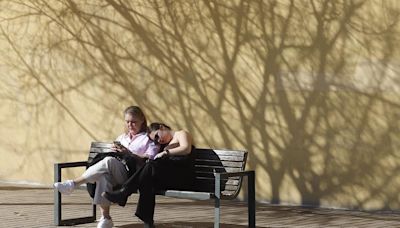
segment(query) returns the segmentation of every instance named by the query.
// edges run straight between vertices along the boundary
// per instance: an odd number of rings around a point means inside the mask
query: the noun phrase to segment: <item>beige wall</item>
[[[150,121],[164,121],[176,129],[184,128],[193,133],[198,147],[246,149],[250,153],[248,169],[255,169],[257,177],[257,200],[278,203],[307,204],[336,207],[371,209],[400,209],[400,203],[397,190],[400,186],[399,172],[399,116],[400,112],[399,49],[398,3],[394,1],[210,1],[171,1],[169,5],[162,1],[125,1],[121,6],[118,0],[54,2],[50,6],[44,1],[22,1],[1,2],[0,59],[1,86],[0,95],[0,153],[4,156],[0,161],[0,181],[25,181],[51,184],[53,176],[53,163],[86,159],[88,147],[93,140],[111,141],[123,130],[122,111],[126,106],[134,104],[143,107]],[[67,175],[76,176],[81,169]]]

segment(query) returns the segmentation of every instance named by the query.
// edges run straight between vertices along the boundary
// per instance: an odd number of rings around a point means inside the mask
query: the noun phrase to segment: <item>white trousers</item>
[[[108,206],[112,203],[105,198],[100,195],[104,192],[111,192],[113,187],[118,184],[123,184],[127,179],[127,172],[125,166],[117,159],[113,157],[105,157],[104,159],[93,165],[88,168],[81,176],[90,183],[96,183],[95,195],[94,196],[93,203],[99,205],[103,205]]]

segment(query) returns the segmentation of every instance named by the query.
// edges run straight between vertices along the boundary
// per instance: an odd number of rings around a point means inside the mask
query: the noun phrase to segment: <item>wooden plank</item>
[[[200,191],[214,192],[215,186],[215,180],[200,179],[196,179],[196,188]],[[241,186],[241,182],[237,180],[224,180],[226,181],[221,181],[221,190],[229,190],[233,191],[238,190]]]
[[[248,152],[243,151],[229,150],[214,150],[214,152],[220,156],[238,156],[236,157],[246,156],[244,155]]]
[[[196,153],[195,151],[195,156],[194,154],[195,159],[202,159],[215,160],[236,161],[241,161],[245,160],[245,156],[246,157],[244,154],[236,156],[230,155],[221,155],[214,153]]]
[[[217,172],[236,172],[243,171],[242,168],[223,167],[213,166],[209,166],[195,165],[195,170],[201,172],[213,172],[214,168],[216,171]]]
[[[229,196],[234,195],[238,192],[236,191],[229,190],[225,190],[221,192],[222,195]]]
[[[225,186],[224,190],[227,191],[237,191],[238,190],[240,186],[236,185],[225,185]]]
[[[213,171],[214,170],[195,169],[197,170],[195,170],[196,174],[196,175],[210,177],[214,178],[215,174]],[[241,177],[236,177],[235,175],[235,178],[239,178]],[[219,171],[218,169],[217,171]],[[221,173],[220,171],[219,173]]]
[[[215,179],[214,175],[210,173],[196,173],[196,179],[207,179],[211,181],[214,181]],[[223,178],[221,179],[224,180],[231,180],[229,179],[241,181],[242,177],[241,177],[233,176],[235,177]]]
[[[202,169],[195,169],[196,175],[209,176],[214,178],[214,173],[213,169],[208,170]],[[225,170],[226,169],[218,169],[215,171],[220,172],[221,172]]]
[[[244,162],[244,158],[229,156],[225,156],[221,157],[218,157],[214,159],[215,158],[205,157],[197,157],[195,158],[196,162],[198,160],[212,160],[221,161],[225,161],[230,162],[228,161],[237,162]]]
[[[223,155],[228,156],[226,155],[233,156],[242,156],[247,153],[246,151],[234,150],[228,150],[214,149],[210,149],[196,148],[195,151],[196,153],[201,154],[214,154]]]
[[[230,186],[230,188],[236,188],[240,187],[240,183],[241,184],[238,180],[222,180],[222,182],[221,182],[223,186]],[[215,180],[200,179],[196,179],[196,183],[205,186],[211,186],[213,189],[215,185]]]
[[[222,184],[221,187],[222,191],[223,190],[235,191],[238,190],[240,186],[238,185],[232,185]],[[215,185],[213,184],[205,184],[200,182],[200,183],[196,184],[199,185],[203,186],[202,190],[204,191],[205,190],[209,192],[213,192],[215,188]]]
[[[201,200],[207,200],[211,198],[211,194],[210,193],[191,191],[186,191],[170,190],[166,190],[168,191],[160,192],[159,194],[170,197],[186,199]]]
[[[97,153],[101,153],[112,152],[114,151],[110,149],[112,148],[92,148],[91,147],[90,152]]]
[[[199,182],[201,182],[205,184],[214,184],[215,182],[215,180],[210,178],[196,177],[196,181]],[[239,185],[240,183],[241,182],[237,179],[230,178],[229,180],[228,178],[225,184],[230,185]],[[226,180],[225,178],[224,180]]]
[[[243,167],[243,162],[241,161],[225,161],[207,160],[197,160],[196,159],[195,164],[200,165],[217,166],[232,167],[236,167],[240,168]]]
[[[113,143],[109,142],[92,142],[91,145],[91,147],[111,147]]]

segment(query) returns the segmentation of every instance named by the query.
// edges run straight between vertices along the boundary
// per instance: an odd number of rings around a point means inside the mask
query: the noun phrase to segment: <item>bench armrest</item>
[[[68,219],[62,219],[61,205],[62,205],[61,195],[59,191],[55,189],[54,190],[54,224],[58,226],[71,225],[94,222],[96,219],[96,205],[92,205],[92,215],[87,217],[83,217]],[[60,182],[61,180],[61,173],[63,168],[84,167],[86,167],[87,163],[87,161],[80,161],[76,162],[54,163],[54,182]]]
[[[60,163],[56,163],[55,162],[54,167],[62,168],[66,168],[75,167],[85,166],[87,165],[87,161],[80,161],[76,162],[70,162]]]
[[[222,178],[232,177],[236,177],[238,176],[240,177],[247,176],[248,180],[248,193],[250,194],[254,194],[255,188],[255,171],[251,170],[252,171],[248,171],[228,172],[223,172],[219,173],[214,171],[215,181],[215,186],[214,191],[215,195],[217,198],[221,198],[221,182]],[[240,186],[239,188],[234,195],[233,193],[232,198],[236,197],[240,190]]]
[[[221,177],[232,177],[239,176],[244,177],[242,176],[247,176],[248,180],[247,198],[248,206],[248,227],[255,227],[255,172],[256,171],[252,170],[250,171],[228,172],[224,172],[220,173],[214,172],[215,180],[215,216],[215,220],[214,224],[219,224],[219,220],[221,193]],[[239,189],[234,196],[235,198],[239,192],[240,188]]]

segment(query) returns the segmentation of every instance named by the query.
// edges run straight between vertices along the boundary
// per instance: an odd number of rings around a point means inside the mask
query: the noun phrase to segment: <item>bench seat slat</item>
[[[211,192],[205,192],[187,191],[171,190],[168,190],[164,191],[159,191],[156,195],[161,195],[169,197],[185,199],[200,200],[207,200],[215,198],[215,194]],[[234,195],[236,191],[235,191],[226,190],[221,192],[221,199],[226,199],[230,198]]]
[[[237,191],[225,190],[221,192],[221,198],[224,199],[228,199],[235,198],[237,194]]]
[[[214,197],[214,194],[209,192],[201,192],[189,191],[171,190],[165,190],[167,191],[162,191],[158,193],[158,194],[170,197],[187,199],[200,200],[206,200],[210,199]]]

